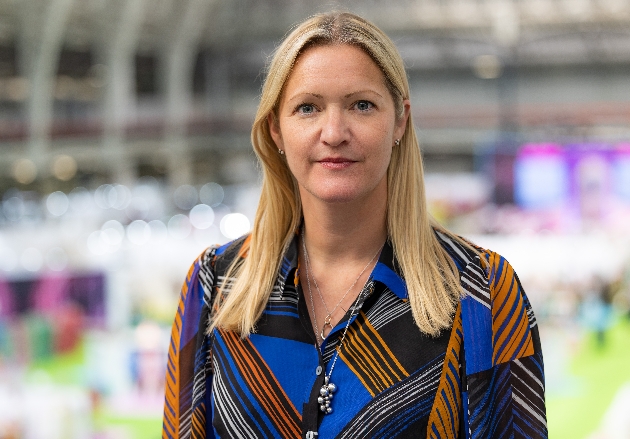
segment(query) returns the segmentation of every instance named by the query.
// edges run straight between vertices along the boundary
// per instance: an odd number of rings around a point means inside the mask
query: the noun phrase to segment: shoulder
[[[199,271],[203,272],[208,271],[223,275],[228,269],[235,259],[239,258],[243,259],[247,256],[247,252],[249,248],[250,234],[248,234],[222,245],[214,245],[207,248],[199,257],[192,266],[198,265]]]
[[[479,253],[475,261],[468,264],[461,274],[461,281],[469,302],[465,308],[469,311],[478,309],[473,313],[477,322],[473,324],[475,331],[479,330],[479,326],[486,326],[490,337],[488,346],[493,365],[499,364],[534,355],[540,349],[540,345],[536,327],[537,323],[531,305],[515,270],[505,257],[491,250],[479,248]]]
[[[441,245],[453,260],[459,271],[461,285],[466,297],[464,311],[474,314],[475,326],[482,325],[485,320],[492,336],[494,360],[499,362],[532,354],[536,343],[531,336],[531,329],[536,326],[536,320],[528,298],[514,269],[507,259],[498,253],[481,247],[463,238],[443,230],[435,229],[436,235]],[[519,343],[502,344],[501,340],[510,339],[513,343],[516,338],[522,338]]]
[[[216,284],[215,280],[223,277],[236,257],[244,258],[246,255],[246,251],[245,247],[249,240],[249,234],[222,245],[213,245],[207,248],[194,260],[189,269],[182,290],[182,294],[180,300],[185,304],[195,299],[199,302],[208,301],[213,295],[213,288]]]
[[[486,251],[486,250],[460,236],[439,228],[434,228],[434,232],[437,239],[444,250],[448,253],[460,272],[465,270],[470,264],[479,265],[485,265],[481,258]]]

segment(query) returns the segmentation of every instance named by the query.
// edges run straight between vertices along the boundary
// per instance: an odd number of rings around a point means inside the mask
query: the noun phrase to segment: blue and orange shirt
[[[193,264],[184,283],[173,328],[167,368],[163,438],[503,438],[508,437],[547,438],[543,362],[535,316],[515,272],[505,259],[489,250],[481,252],[487,263],[481,264],[480,255],[437,231],[437,238],[455,261],[466,295],[457,308],[452,327],[433,337],[422,333],[414,323],[404,281],[399,274],[391,246],[387,242],[357,301],[318,348],[297,274],[298,258],[297,237],[286,251],[271,295],[253,334],[244,339],[233,332],[217,329],[208,334],[211,307],[221,284],[231,281],[224,276],[234,258],[247,256],[239,252],[244,240],[208,249]],[[321,413],[317,399],[338,347],[340,352],[330,380],[337,386],[330,414]],[[349,329],[339,349],[346,323]]]

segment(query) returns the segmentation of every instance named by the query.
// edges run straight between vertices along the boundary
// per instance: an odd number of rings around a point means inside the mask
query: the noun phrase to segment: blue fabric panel
[[[338,386],[331,404],[333,409],[333,413],[325,415],[319,429],[319,438],[330,438],[335,437],[338,432],[341,431],[372,398],[370,394],[363,384],[341,359],[338,359],[334,368],[330,381],[335,384],[343,382],[343,386]],[[326,372],[327,376],[333,361],[331,359]],[[343,407],[343,410],[335,410],[336,407]]]
[[[203,304],[204,291],[198,280],[199,264],[195,262],[195,267],[188,284],[188,291],[185,302],[185,312],[182,318],[182,324],[183,326],[180,341],[180,347],[183,347],[194,338],[195,338],[199,327],[199,321]]]
[[[251,334],[249,338],[292,402],[301,416],[304,403],[308,401],[312,387],[316,378],[316,368],[320,365],[317,352],[313,345],[287,339],[278,338],[255,334]],[[291,353],[286,355],[278,355],[278,352]]]
[[[492,368],[493,347],[492,344],[493,336],[491,311],[485,306],[469,296],[461,300],[462,314],[462,321],[464,336],[466,370],[468,375]]]
[[[408,296],[406,286],[402,278],[394,271],[383,263],[379,262],[374,269],[371,276],[374,280],[382,282],[384,284],[401,299],[407,299]]]

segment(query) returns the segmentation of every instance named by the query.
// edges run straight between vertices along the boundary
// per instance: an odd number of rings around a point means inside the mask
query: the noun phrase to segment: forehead
[[[361,48],[353,45],[343,44],[314,46],[307,49],[298,56],[285,83],[286,89],[319,84],[332,86],[355,83],[357,85],[361,83],[378,87],[385,87],[385,79],[381,70],[371,57]]]

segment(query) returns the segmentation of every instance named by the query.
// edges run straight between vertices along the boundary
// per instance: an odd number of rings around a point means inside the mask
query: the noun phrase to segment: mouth
[[[328,169],[342,169],[346,168],[350,166],[357,161],[348,158],[342,157],[328,157],[318,161],[322,166]]]

